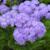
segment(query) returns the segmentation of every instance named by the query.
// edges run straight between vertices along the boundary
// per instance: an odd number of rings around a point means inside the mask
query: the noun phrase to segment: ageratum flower
[[[17,21],[17,15],[18,15],[17,11],[13,10],[9,11],[9,19],[10,17],[9,21],[11,22],[9,24],[12,28],[14,26]]]
[[[38,21],[36,21],[32,20],[34,21],[29,20],[31,21],[31,25],[29,27],[28,25],[24,27],[25,26],[19,27],[21,28],[18,27],[16,28],[13,34],[14,38],[17,43],[18,44],[22,45],[25,44],[26,40],[27,41],[33,42],[36,41],[37,38],[41,38],[45,35],[46,29],[43,23],[42,23]],[[25,24],[26,24],[26,23],[25,22]],[[19,37],[18,38],[18,36],[19,36]],[[20,37],[21,37],[21,38],[20,39]],[[21,43],[21,41],[22,41],[22,42]]]
[[[23,13],[21,12],[25,13],[30,14],[32,13],[32,11],[31,7],[26,5],[23,3],[22,2],[19,6],[19,12]]]
[[[18,14],[17,14],[16,18],[16,22],[15,23],[16,27],[20,27],[30,19],[29,17],[30,16],[25,13],[20,13]]]
[[[37,32],[37,37],[41,38],[42,37],[45,35],[46,29],[43,23],[42,22],[32,21],[32,24],[34,28],[35,32],[36,34]]]
[[[2,28],[6,28],[8,25],[8,24],[5,18],[1,17],[0,18],[0,25]]]
[[[43,3],[40,3],[39,6],[39,10],[40,10],[46,7],[47,5]]]
[[[32,1],[25,1],[24,4],[28,6],[30,6],[31,2]]]
[[[24,45],[26,41],[26,38],[24,34],[20,33],[21,32],[17,29],[15,29],[13,35],[14,38],[17,44]]]
[[[18,11],[18,7],[19,6],[15,5],[13,7],[12,5],[12,10],[14,10]]]
[[[37,38],[36,34],[33,27],[31,26],[29,29],[29,34],[26,36],[28,36],[27,40],[28,38],[28,41],[33,42],[35,42]]]
[[[12,11],[9,11],[1,16],[1,18],[5,19],[5,22],[8,24],[6,25],[14,26],[15,20],[16,22],[15,18],[17,14],[18,13],[14,10],[10,10]],[[1,22],[2,24],[2,21]]]
[[[32,1],[30,4],[31,9],[34,10],[35,10],[36,6]]]
[[[37,0],[32,0],[32,3],[36,5],[37,4],[39,4],[39,1]]]
[[[26,41],[34,42],[37,38],[35,35],[36,35],[34,31],[32,30],[35,30],[27,27],[25,28],[16,28],[14,31],[13,36],[17,44],[24,45]]]
[[[48,12],[45,17],[46,19],[50,19],[50,12]]]
[[[48,11],[50,11],[50,4],[47,5]]]
[[[43,8],[39,11],[41,16],[45,16],[48,12],[48,10],[47,6]]]
[[[31,16],[33,19],[34,20],[40,21],[41,19],[41,15],[39,11],[37,10],[35,11],[33,11],[35,12],[31,14]]]
[[[7,12],[8,10],[9,12],[9,7],[5,6],[7,5],[1,4],[0,7],[0,13],[2,14]]]

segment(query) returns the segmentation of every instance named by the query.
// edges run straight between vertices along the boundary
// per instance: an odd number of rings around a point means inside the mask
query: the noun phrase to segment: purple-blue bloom
[[[50,4],[47,5],[48,11],[50,11]]]
[[[32,9],[33,10],[35,10],[36,6],[34,3],[31,3],[30,6]]]
[[[21,14],[17,14],[16,19],[15,25],[18,27],[20,27],[30,19],[29,17],[30,16],[25,13],[19,13]]]
[[[24,45],[26,41],[26,38],[24,34],[20,33],[21,32],[17,29],[15,29],[13,34],[14,38],[17,43],[17,44]]]
[[[45,7],[39,11],[41,16],[45,16],[48,12],[48,10],[47,6]]]
[[[31,18],[32,16],[34,21],[35,20],[40,21],[41,19],[41,15],[39,11],[35,10],[35,11],[32,15],[31,13]]]
[[[37,37],[33,27],[31,26],[29,29],[28,40],[28,41],[32,42],[36,41]]]
[[[39,10],[40,10],[46,7],[47,5],[43,3],[40,3],[39,6]]]
[[[22,2],[19,6],[19,12],[24,13],[28,13],[28,14],[32,13],[32,11],[31,7],[26,5],[23,3]]]
[[[7,5],[1,4],[0,7],[0,13],[2,14],[7,12],[8,10],[9,12],[9,7],[5,6]]]
[[[46,19],[50,19],[50,12],[48,12],[45,17]]]
[[[37,0],[32,0],[32,3],[36,5],[37,4],[39,4],[39,1]]]
[[[18,10],[18,6],[17,5],[13,5],[15,6],[12,6],[12,10],[16,10],[17,11]]]
[[[37,37],[41,38],[42,37],[45,35],[46,29],[43,23],[42,22],[32,21],[32,24],[34,28],[35,32],[36,34],[37,32]]]
[[[5,18],[0,17],[0,25],[2,28],[6,28],[8,25],[8,24]]]
[[[31,2],[32,1],[25,1],[24,4],[28,6],[30,6]]]
[[[20,44],[20,45],[25,44],[26,41],[30,41],[30,42],[33,42],[36,41],[37,38],[40,38],[43,37],[45,35],[46,29],[43,23],[39,22],[39,21],[35,21],[33,20],[33,21],[31,21],[32,23],[31,23],[31,26],[26,26],[24,27],[23,26],[19,28],[19,27],[16,28],[15,32],[13,33],[14,39],[16,40],[17,44]],[[19,38],[19,41],[18,38]],[[20,38],[20,37],[22,37]],[[18,37],[19,36],[19,37]],[[21,42],[22,41],[22,42]]]

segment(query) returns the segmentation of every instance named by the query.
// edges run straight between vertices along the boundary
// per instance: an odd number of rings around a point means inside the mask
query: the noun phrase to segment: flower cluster
[[[13,33],[14,40],[15,40],[17,44],[23,45],[28,41],[33,42],[37,40],[38,38],[42,38],[45,34],[46,30],[45,26],[41,21],[41,20],[44,16],[46,19],[50,19],[50,5],[47,5],[43,3],[41,3],[37,0],[33,0],[31,1],[23,1],[25,2],[18,4],[20,5],[15,5],[11,7],[11,9],[10,11],[10,7],[9,9],[6,5],[1,4],[0,7],[0,13],[3,15],[0,15],[0,25],[2,28],[6,28],[8,26],[14,27],[15,26],[16,27]]]
[[[10,8],[3,4],[1,4],[0,7],[0,14],[3,14],[9,11],[10,9]]]

